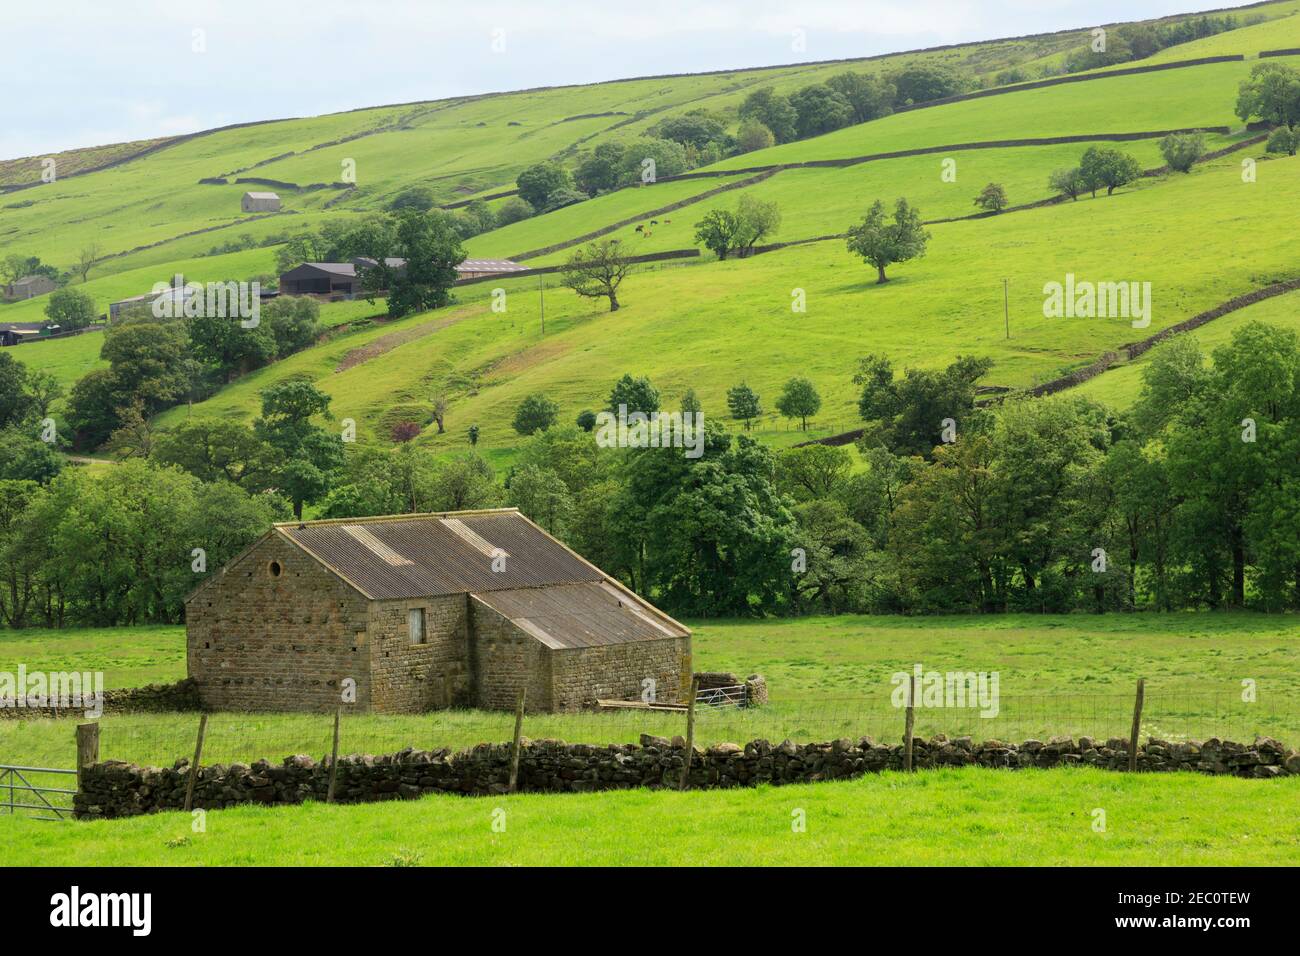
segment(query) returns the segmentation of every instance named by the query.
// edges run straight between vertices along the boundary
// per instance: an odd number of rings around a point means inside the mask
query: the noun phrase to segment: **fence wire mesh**
[[[1084,694],[998,695],[995,706],[929,706],[922,692],[915,707],[915,735],[929,738],[936,734],[1015,743],[1058,736],[1128,739],[1135,705],[1133,693],[1108,692]],[[898,744],[903,740],[905,711],[886,695],[777,697],[761,707],[697,704],[695,738],[698,746],[758,739],[803,742],[870,736],[876,743]],[[1300,743],[1300,704],[1293,699],[1262,696],[1256,701],[1243,701],[1240,689],[1158,688],[1147,686],[1140,735],[1173,741],[1216,737],[1249,743],[1259,736],[1271,736],[1292,747]],[[460,750],[481,743],[504,743],[513,737],[514,714],[502,711],[446,710],[410,715],[347,713],[341,719],[340,754],[384,754],[408,748]],[[334,715],[321,713],[219,713],[208,716],[202,763],[278,761],[300,752],[318,759],[331,752]],[[527,713],[523,725],[524,737],[593,744],[636,743],[643,733],[670,738],[686,735],[685,711],[618,709],[564,714]],[[192,757],[199,720],[196,713],[108,715],[100,719],[100,758],[163,766]],[[37,767],[67,768],[75,765],[74,726],[85,719],[0,720],[0,762]]]

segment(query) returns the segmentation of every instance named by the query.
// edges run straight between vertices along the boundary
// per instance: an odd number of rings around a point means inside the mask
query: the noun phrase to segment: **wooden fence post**
[[[698,694],[699,679],[698,675],[693,675],[688,700],[687,721],[686,751],[678,789],[686,790],[687,786],[689,773],[692,761],[694,748],[696,699]]]
[[[515,718],[511,758],[511,766],[509,782],[509,792],[516,792],[517,788],[519,766],[520,762],[521,736],[526,697],[526,687],[520,689]]]
[[[191,765],[187,785],[184,809],[187,813],[191,811],[194,791],[199,770],[208,714],[201,714],[194,755]]]
[[[327,794],[327,804],[332,804],[334,801],[336,781],[340,724],[341,707],[337,707],[334,717],[332,750],[331,754],[330,771]]]
[[[1128,759],[1128,768],[1130,772],[1137,772],[1137,751],[1144,697],[1144,679],[1140,678],[1137,683],[1136,697],[1130,737]]]
[[[81,785],[83,768],[99,762],[99,724],[95,722],[76,725],[76,734],[77,758],[76,764],[78,789]]]
[[[914,722],[915,676],[909,676],[908,695],[905,718],[904,749],[904,768],[906,772],[913,772],[913,740]]]

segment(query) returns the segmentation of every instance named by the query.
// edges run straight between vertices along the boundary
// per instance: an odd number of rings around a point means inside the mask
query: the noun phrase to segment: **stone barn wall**
[[[204,707],[215,710],[332,710],[340,700],[342,678],[356,679],[358,708],[369,709],[371,702],[368,602],[346,583],[274,532],[192,597],[186,605],[188,675],[195,680]],[[278,578],[270,572],[273,561],[282,569]]]
[[[475,705],[485,709],[512,710],[516,707],[520,688],[527,688],[526,708],[529,712],[554,711],[551,678],[551,653],[540,641],[516,627],[509,619],[471,596],[470,600],[471,632],[469,663],[473,676]]]
[[[469,670],[467,597],[461,593],[445,597],[377,602],[372,605],[370,624],[373,711],[383,713],[414,713],[473,703],[473,688]],[[425,609],[425,642],[412,645],[409,632],[409,611],[418,608]]]
[[[682,700],[681,688],[683,656],[690,654],[690,639],[668,637],[661,640],[548,651],[551,661],[554,710],[570,712],[592,707],[597,699],[638,699],[642,693],[644,680],[648,678],[655,680],[655,700],[661,703],[675,703]]]

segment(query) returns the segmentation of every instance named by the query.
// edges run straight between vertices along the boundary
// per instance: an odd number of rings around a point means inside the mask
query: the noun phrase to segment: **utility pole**
[[[1005,277],[1003,281],[1004,289],[1004,318],[1006,339],[1010,339],[1009,322],[1009,312],[1008,289],[1009,280]]]
[[[543,337],[545,333],[544,289],[544,277],[539,274],[539,296],[541,324],[541,333]]]

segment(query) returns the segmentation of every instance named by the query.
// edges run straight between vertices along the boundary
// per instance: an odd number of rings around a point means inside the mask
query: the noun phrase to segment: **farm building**
[[[281,295],[293,295],[354,296],[362,291],[359,275],[355,263],[306,262],[280,275],[278,289]]]
[[[188,669],[207,708],[244,710],[332,710],[352,685],[357,709],[385,713],[407,713],[454,706],[512,709],[522,688],[531,711],[574,711],[594,704],[597,698],[638,699],[652,680],[658,702],[681,701],[690,679],[690,632],[543,531],[514,508],[498,510],[283,523],[276,526],[196,589],[186,601]]]
[[[528,267],[512,261],[503,259],[466,259],[456,267],[459,280],[528,271]]]
[[[0,324],[0,346],[12,346],[39,339],[56,335],[61,331],[60,326],[44,322],[35,323],[6,323]]]
[[[241,202],[241,208],[243,212],[278,212],[281,208],[281,201],[279,196],[272,192],[251,192],[244,192]]]
[[[57,284],[47,276],[41,275],[28,275],[2,287],[3,298],[8,301],[21,301],[52,292],[57,288]]]

